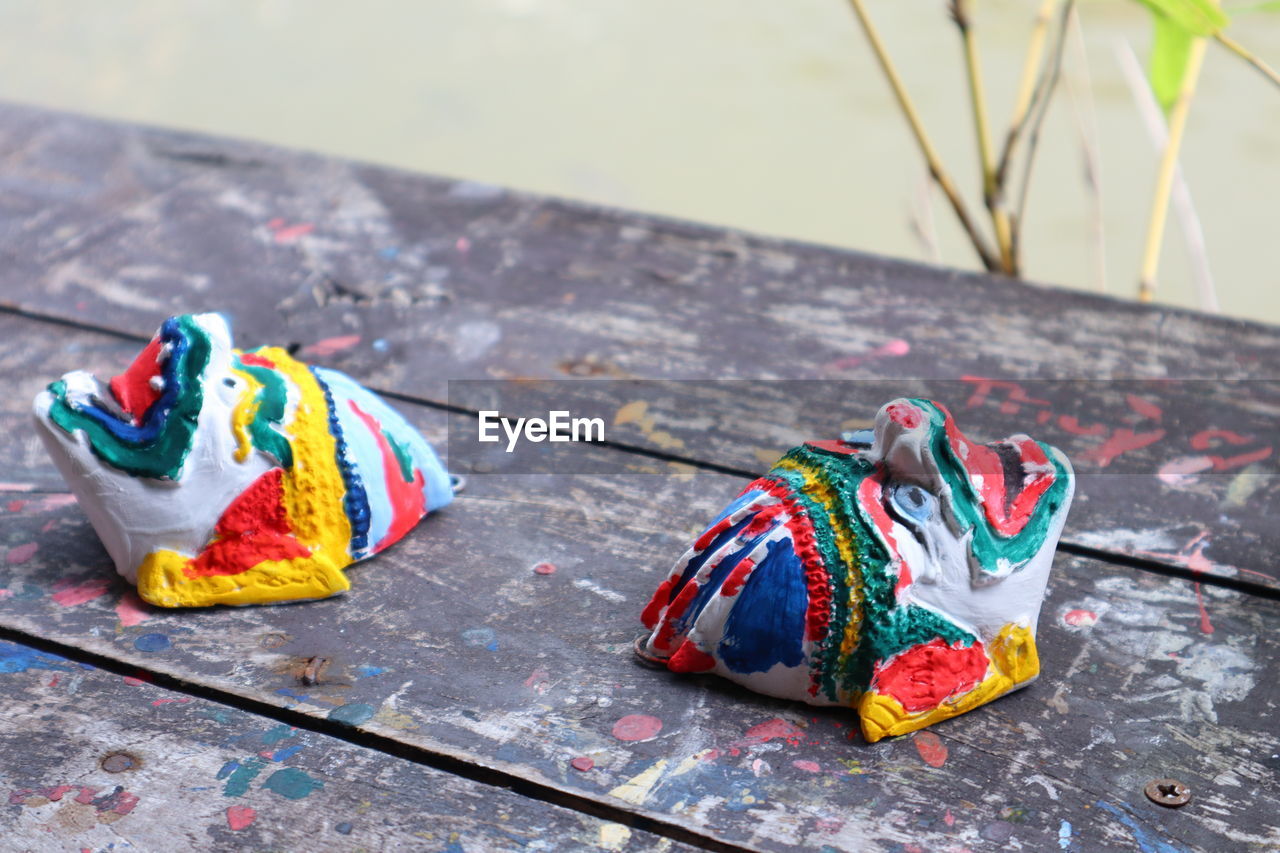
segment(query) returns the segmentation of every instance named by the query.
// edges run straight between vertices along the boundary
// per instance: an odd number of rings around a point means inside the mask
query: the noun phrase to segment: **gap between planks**
[[[1216,575],[1161,561],[1068,542],[1059,542],[1058,550],[1073,555],[1086,557],[1119,566],[1192,582],[1208,584],[1271,600],[1280,600],[1280,589],[1235,577]],[[761,476],[764,472],[720,464],[703,459],[607,439],[593,442],[597,446],[660,461],[681,464],[706,471],[753,480]],[[145,345],[151,338],[128,331],[21,308],[0,300],[0,313],[73,329],[107,335]],[[366,386],[386,398],[454,414],[478,418],[478,410],[398,392]]]
[[[593,797],[520,776],[508,771],[471,762],[457,756],[402,742],[324,718],[320,718],[127,663],[104,655],[0,625],[0,641],[13,642],[124,677],[143,677],[150,683],[162,688],[226,706],[415,764],[428,767],[481,784],[509,790],[527,798],[640,830],[681,843],[717,853],[739,853],[758,849],[740,844],[731,844],[655,815],[629,811],[604,799]]]

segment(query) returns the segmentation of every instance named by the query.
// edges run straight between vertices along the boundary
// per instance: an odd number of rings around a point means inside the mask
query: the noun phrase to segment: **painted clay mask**
[[[1034,680],[1040,671],[1034,635],[1054,552],[1074,492],[1073,469],[1061,451],[1021,435],[983,446],[964,438],[943,406],[923,399],[899,399],[879,410],[874,429],[848,435],[846,441],[812,442],[792,450],[726,508],[677,563],[641,615],[651,633],[636,644],[638,653],[677,672],[714,672],[766,695],[856,708],[867,741],[906,733],[970,710]]]
[[[431,447],[399,414],[343,373],[297,362],[282,348],[266,347],[246,352],[233,349],[226,321],[214,313],[170,318],[126,371],[105,384],[83,371],[70,372],[35,398],[36,431],[102,540],[121,575],[136,585],[142,599],[159,606],[241,605],[323,598],[350,588],[342,569],[399,541],[428,511],[444,507],[452,498],[450,479]]]

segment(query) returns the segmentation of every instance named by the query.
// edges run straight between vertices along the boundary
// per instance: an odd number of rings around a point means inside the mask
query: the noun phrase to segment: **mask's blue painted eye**
[[[903,521],[923,523],[929,521],[936,513],[938,500],[934,495],[918,485],[912,484],[894,484],[889,491],[889,498],[892,507]]]

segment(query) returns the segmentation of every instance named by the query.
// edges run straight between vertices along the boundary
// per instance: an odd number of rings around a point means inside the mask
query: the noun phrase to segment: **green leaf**
[[[1163,18],[1179,27],[1191,35],[1198,36],[1212,36],[1227,25],[1229,20],[1227,15],[1210,0],[1138,0],[1153,12],[1158,20]]]
[[[1154,18],[1154,34],[1149,62],[1148,73],[1153,92],[1166,116],[1176,101],[1185,77],[1192,44],[1196,37],[1169,19],[1157,14]]]

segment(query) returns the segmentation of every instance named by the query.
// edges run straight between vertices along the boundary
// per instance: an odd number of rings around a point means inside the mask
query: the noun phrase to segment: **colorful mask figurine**
[[[37,397],[34,405],[38,433],[120,571],[149,603],[167,607],[265,603],[323,598],[350,588],[343,567],[381,551],[401,538],[429,511],[441,508],[452,500],[451,479],[426,441],[396,412],[342,372],[301,364],[280,348],[234,351],[225,319],[213,313],[170,318],[126,371],[105,384],[83,371],[70,372]]]
[[[943,406],[923,399],[899,399],[880,409],[873,430],[850,434],[847,441],[813,442],[792,450],[726,508],[677,563],[641,616],[650,633],[636,645],[640,654],[677,672],[714,672],[761,693],[823,705],[845,705],[857,709],[867,741],[910,732],[964,712],[1033,681],[1040,671],[1034,635],[1054,552],[1074,492],[1073,469],[1061,451],[1021,435],[983,446],[966,439]]]

